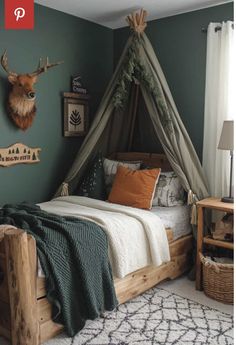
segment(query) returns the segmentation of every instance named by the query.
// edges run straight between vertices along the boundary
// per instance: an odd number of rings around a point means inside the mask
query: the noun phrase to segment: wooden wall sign
[[[0,148],[0,166],[7,167],[17,164],[31,164],[40,162],[39,157],[39,152],[42,150],[39,148],[31,148],[21,143],[17,143],[5,148]]]

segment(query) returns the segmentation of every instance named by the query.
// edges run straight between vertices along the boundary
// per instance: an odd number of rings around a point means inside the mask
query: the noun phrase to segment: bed
[[[0,229],[0,335],[1,335],[11,340],[13,345],[38,345],[60,333],[63,329],[63,326],[53,322],[51,318],[51,306],[46,297],[45,281],[44,277],[38,275],[38,266],[35,241],[32,237],[28,235],[20,229],[10,229],[8,227]],[[116,293],[119,303],[123,303],[133,298],[166,279],[174,279],[187,271],[190,267],[190,257],[192,249],[192,238],[191,229],[188,222],[188,218],[189,210],[187,206],[173,210],[174,217],[170,218],[170,210],[162,210],[155,208],[151,212],[160,214],[162,211],[162,219],[165,224],[169,248],[170,257],[170,261],[162,264],[160,266],[148,265],[128,274],[121,278],[115,277],[114,281]],[[153,167],[161,167],[163,171],[171,170],[165,155],[137,153],[116,153],[111,157],[118,160],[141,160],[146,164]],[[178,221],[180,217],[185,220],[185,224]]]

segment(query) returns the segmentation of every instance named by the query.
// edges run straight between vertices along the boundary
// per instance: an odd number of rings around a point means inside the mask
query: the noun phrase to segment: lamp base
[[[234,198],[232,197],[222,197],[221,200],[222,202],[229,203],[234,203]]]

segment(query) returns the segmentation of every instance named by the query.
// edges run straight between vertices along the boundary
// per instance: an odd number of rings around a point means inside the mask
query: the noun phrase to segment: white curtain
[[[235,104],[236,95],[235,90],[235,62],[234,58],[233,29],[233,22],[228,21],[221,23],[210,23],[208,27],[207,36],[207,51],[206,74],[205,103],[204,128],[203,157],[203,168],[206,174],[208,181],[211,195],[216,197],[229,196],[229,191],[230,152],[217,149],[224,120],[230,120],[234,119],[236,109]]]

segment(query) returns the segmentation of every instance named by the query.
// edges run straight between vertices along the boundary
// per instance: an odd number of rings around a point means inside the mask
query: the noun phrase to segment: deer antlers
[[[8,74],[16,77],[17,75],[17,73],[10,71],[8,67],[8,63],[7,52],[5,51],[1,58],[1,64],[3,68],[7,73]]]
[[[65,62],[64,61],[60,61],[55,63],[49,63],[49,59],[47,56],[46,61],[47,62],[42,65],[42,59],[41,57],[39,61],[39,65],[37,69],[37,70],[31,73],[30,72],[30,76],[36,76],[41,74],[42,73],[47,72],[47,70],[51,68],[61,64]]]
[[[49,59],[47,56],[46,61],[47,62],[42,65],[42,58],[40,58],[39,63],[37,70],[31,73],[28,73],[29,76],[36,76],[41,74],[45,72],[49,69],[58,65],[62,64],[65,61],[61,61],[54,63],[49,63]],[[9,70],[8,64],[7,51],[5,51],[1,58],[1,64],[3,68],[7,73],[8,74],[16,77],[18,74]]]

